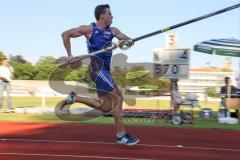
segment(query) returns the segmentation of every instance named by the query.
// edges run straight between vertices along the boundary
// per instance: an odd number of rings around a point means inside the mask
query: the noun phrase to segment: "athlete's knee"
[[[117,107],[121,106],[123,102],[123,98],[122,97],[117,95],[117,97],[116,95],[113,99],[113,103],[112,103],[115,109],[116,106]]]
[[[100,102],[100,107],[99,105],[98,109],[105,113],[111,112],[112,108],[111,105],[108,104],[112,104],[108,101],[105,100]]]
[[[122,96],[119,96],[119,102],[122,104],[124,100]]]

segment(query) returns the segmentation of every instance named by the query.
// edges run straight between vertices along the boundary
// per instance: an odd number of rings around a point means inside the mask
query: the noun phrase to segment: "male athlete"
[[[123,101],[123,97],[118,87],[114,82],[110,73],[110,62],[111,64],[112,51],[107,51],[91,58],[91,64],[90,62],[91,69],[90,73],[91,79],[95,82],[99,99],[88,98],[75,95],[77,93],[71,92],[68,97],[64,100],[63,105],[71,104],[75,102],[83,103],[91,107],[99,110],[103,112],[112,112],[115,122],[117,130],[117,143],[124,144],[129,146],[137,144],[139,141],[139,139],[132,138],[129,134],[127,134],[124,128],[123,120],[122,105]],[[110,45],[115,36],[119,41],[119,46],[129,46],[133,45],[131,38],[122,33],[119,29],[111,26],[113,17],[110,10],[110,6],[107,4],[96,6],[94,14],[96,19],[96,23],[92,23],[89,25],[83,25],[79,27],[68,30],[62,33],[63,42],[67,52],[69,61],[72,58],[70,38],[77,38],[75,37],[85,36],[87,43],[89,54],[104,48]]]

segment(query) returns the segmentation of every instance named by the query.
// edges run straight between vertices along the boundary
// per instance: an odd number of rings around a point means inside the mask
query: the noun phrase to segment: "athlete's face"
[[[112,21],[113,17],[109,8],[107,8],[106,7],[105,12],[106,13],[102,14],[102,18],[106,25],[106,26],[110,26],[112,23]]]

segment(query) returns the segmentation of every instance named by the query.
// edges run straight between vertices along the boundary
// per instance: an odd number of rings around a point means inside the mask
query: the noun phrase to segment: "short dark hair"
[[[96,6],[94,13],[96,20],[99,20],[100,19],[100,15],[105,13],[105,9],[108,8],[109,8],[111,7],[107,4],[104,4]]]
[[[229,82],[230,78],[231,77],[226,77],[224,78],[225,82]]]

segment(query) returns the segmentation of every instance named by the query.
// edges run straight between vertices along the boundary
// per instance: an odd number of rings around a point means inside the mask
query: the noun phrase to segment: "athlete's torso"
[[[87,42],[88,50],[90,55],[93,52],[100,50],[106,47],[111,44],[112,40],[114,37],[114,36],[110,28],[111,27],[104,28],[106,29],[101,29],[96,26],[96,23],[92,23],[92,32],[91,36]],[[108,51],[97,55],[96,57],[91,58],[91,66],[93,71],[99,70],[100,68],[108,70],[110,70],[110,67],[112,55],[112,51]]]

